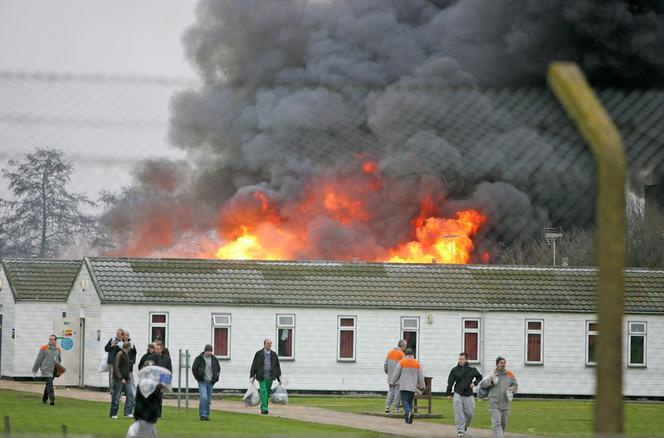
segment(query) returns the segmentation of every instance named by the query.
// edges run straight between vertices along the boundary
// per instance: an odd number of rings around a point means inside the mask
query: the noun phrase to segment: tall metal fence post
[[[180,391],[181,387],[181,383],[182,353],[182,349],[179,349],[178,364],[178,380],[177,401],[177,408],[179,412],[181,408],[181,393]]]
[[[549,67],[548,74],[549,85],[585,140],[589,144],[597,162],[596,247],[596,259],[598,267],[597,284],[597,302],[599,329],[597,348],[597,376],[596,383],[595,434],[622,434],[624,430],[622,357],[624,300],[623,272],[625,261],[625,176],[626,170],[624,146],[620,134],[576,64],[570,63],[554,63]]]
[[[185,395],[186,413],[188,416],[189,408],[189,376],[190,362],[190,358],[189,349],[185,350],[185,365],[186,363],[185,370]]]

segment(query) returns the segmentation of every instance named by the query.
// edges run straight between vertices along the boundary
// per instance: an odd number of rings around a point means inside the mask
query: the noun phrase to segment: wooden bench
[[[432,377],[425,377],[425,389],[421,396],[415,395],[414,402],[414,413],[418,413],[418,399],[423,399],[428,401],[428,406],[427,413],[430,414],[432,413]]]

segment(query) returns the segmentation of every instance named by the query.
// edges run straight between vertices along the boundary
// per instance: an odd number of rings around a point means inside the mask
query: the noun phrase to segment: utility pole
[[[552,246],[553,254],[553,266],[556,267],[556,240],[564,235],[555,228],[544,228],[543,233],[544,237],[548,244]]]

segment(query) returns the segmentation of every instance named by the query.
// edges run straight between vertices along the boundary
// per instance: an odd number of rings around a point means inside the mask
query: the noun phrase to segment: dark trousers
[[[400,391],[401,397],[401,399],[404,410],[405,417],[407,418],[409,413],[412,411],[413,406],[413,402],[415,393],[412,391],[406,391],[402,390]]]
[[[46,377],[45,383],[45,387],[42,399],[45,403],[47,399],[51,401],[52,402],[54,402],[55,398],[53,382],[54,378],[52,377]]]

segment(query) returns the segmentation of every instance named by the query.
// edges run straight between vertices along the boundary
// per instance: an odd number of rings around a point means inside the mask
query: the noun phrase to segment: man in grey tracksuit
[[[511,395],[518,390],[518,386],[517,379],[511,371],[506,369],[506,359],[499,356],[496,360],[496,368],[489,377],[481,382],[481,387],[488,390],[489,413],[491,418],[493,434],[493,438],[503,438],[509,415],[509,406]]]
[[[460,352],[458,359],[458,364],[450,371],[446,393],[449,399],[453,400],[453,407],[458,437],[463,437],[469,426],[474,415],[475,403],[473,395],[473,388],[481,382],[482,377],[478,370],[468,364],[466,352]]]
[[[55,363],[61,363],[61,355],[60,350],[56,344],[56,336],[50,334],[48,344],[41,347],[40,349],[32,370],[35,376],[38,370],[41,372],[41,376],[46,378],[46,382],[45,389],[43,394],[42,401],[45,405],[47,402],[47,398],[50,402],[50,405],[54,405],[55,397],[53,383],[55,375]]]
[[[399,412],[400,397],[398,381],[395,377],[395,372],[399,361],[403,358],[405,349],[407,344],[405,340],[400,340],[395,348],[388,351],[384,364],[384,371],[387,375],[388,387],[388,392],[386,402],[385,413],[390,414],[391,406],[394,405],[395,413]]]

